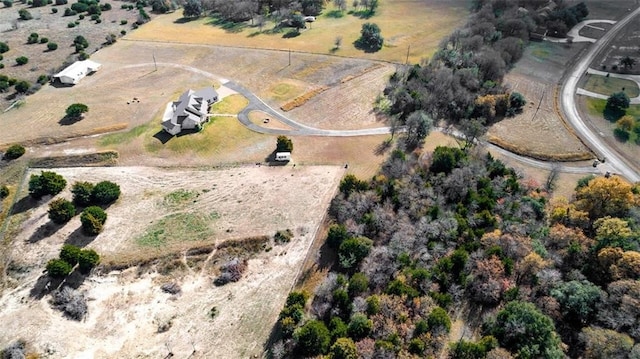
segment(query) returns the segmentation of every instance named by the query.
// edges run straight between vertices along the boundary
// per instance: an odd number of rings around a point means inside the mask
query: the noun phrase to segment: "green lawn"
[[[590,115],[602,117],[604,109],[606,105],[606,100],[602,99],[588,98],[586,99],[587,109]],[[636,119],[640,117],[640,105],[630,105],[625,114],[636,117]]]
[[[623,91],[631,98],[636,97],[640,95],[640,89],[635,81],[598,75],[586,74],[586,81],[583,87],[586,90],[601,94],[607,95],[607,96],[617,92]]]

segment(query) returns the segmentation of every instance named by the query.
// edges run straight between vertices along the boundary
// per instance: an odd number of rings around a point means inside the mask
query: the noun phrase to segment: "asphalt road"
[[[617,23],[588,49],[587,53],[582,57],[570,71],[564,83],[561,94],[561,104],[569,122],[579,135],[594,152],[598,153],[600,158],[605,158],[607,166],[611,168],[613,173],[619,174],[632,182],[636,182],[640,181],[640,176],[638,172],[637,165],[632,163],[615,149],[611,147],[595,132],[582,120],[578,111],[575,99],[577,85],[580,78],[585,73],[599,51],[611,41],[622,28],[634,19],[640,12],[640,6]]]

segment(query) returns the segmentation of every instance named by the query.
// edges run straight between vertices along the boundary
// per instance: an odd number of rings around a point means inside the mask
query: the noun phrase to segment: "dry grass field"
[[[447,1],[431,0],[382,0],[378,9],[373,17],[365,19],[346,13],[340,18],[325,16],[333,11],[333,5],[328,4],[325,14],[321,16],[298,36],[289,38],[282,38],[288,29],[282,32],[273,32],[274,23],[268,23],[260,34],[258,27],[246,24],[226,29],[222,26],[216,25],[216,19],[208,17],[186,22],[182,21],[182,10],[162,16],[127,36],[128,39],[208,44],[297,51],[381,60],[405,63],[409,46],[409,61],[416,63],[422,59],[431,56],[440,41],[457,27],[463,24],[468,12],[469,0],[451,0]],[[373,22],[379,25],[385,44],[381,51],[374,53],[365,53],[355,48],[352,43],[360,36],[361,25],[366,22]],[[338,51],[332,51],[336,36],[342,36],[342,45]]]
[[[622,92],[626,93],[628,97],[632,98],[640,95],[640,89],[635,81],[598,75],[586,74],[580,82],[584,82],[579,86],[585,89],[596,93],[603,94],[608,96],[616,92]]]
[[[136,10],[121,9],[122,1],[106,1],[112,5],[112,10],[102,12],[101,18],[102,22],[98,24],[87,15],[84,19],[80,20],[78,15],[65,17],[63,13],[66,6],[47,5],[42,7],[34,8],[15,0],[12,7],[0,7],[0,41],[6,42],[11,50],[3,55],[4,59],[0,62],[6,66],[0,72],[12,78],[28,81],[35,85],[38,76],[53,74],[66,61],[71,61],[75,57],[73,43],[75,37],[81,35],[87,39],[89,46],[85,51],[90,54],[100,49],[105,41],[105,37],[109,32],[121,37],[121,31],[129,32],[138,15]],[[31,33],[37,33],[40,38],[45,37],[50,41],[58,44],[58,50],[48,52],[46,43],[27,44],[27,39]],[[34,19],[25,21],[18,20],[18,13],[19,9],[25,9],[31,13]],[[5,97],[14,93],[5,93],[0,100],[0,110],[4,110],[12,101]],[[21,56],[29,57],[29,62],[22,66],[15,66],[15,59]],[[79,21],[79,25],[68,29],[68,22]],[[52,9],[57,9],[58,13],[52,13]],[[127,24],[122,24],[121,20],[126,20]]]
[[[168,344],[176,357],[188,357],[195,345],[195,358],[240,358],[260,354],[283,301],[294,282],[301,264],[321,222],[344,169],[333,166],[262,167],[251,166],[220,170],[179,170],[144,167],[86,168],[61,168],[53,170],[65,177],[69,182],[110,180],[121,184],[122,195],[118,202],[107,209],[108,217],[104,232],[94,238],[86,237],[79,232],[79,221],[77,217],[64,226],[53,226],[46,217],[47,199],[21,215],[25,218],[14,241],[13,265],[18,271],[10,272],[13,288],[0,299],[0,317],[5,327],[13,330],[0,332],[0,342],[5,343],[16,338],[24,338],[36,352],[52,351],[55,358],[149,358],[166,356]],[[103,263],[137,262],[178,250],[182,255],[144,267],[91,276],[78,288],[87,293],[89,310],[87,318],[81,322],[66,320],[47,303],[48,295],[41,299],[32,289],[41,283],[40,277],[46,261],[55,257],[65,242],[91,247],[101,253]],[[267,243],[256,253],[225,249],[225,242],[264,235],[270,237],[277,231],[291,228],[295,236],[289,244],[279,245]],[[239,282],[216,288],[212,283],[220,264],[234,256],[249,257],[247,273]],[[162,292],[158,286],[171,281],[181,284],[183,295],[171,296]],[[208,245],[218,248],[203,256],[185,250]],[[159,322],[171,319],[173,324],[167,332],[157,333]],[[207,313],[215,306],[219,314],[213,319]],[[70,198],[68,190],[60,195]],[[172,222],[181,215],[185,220]]]
[[[515,91],[522,93],[528,102],[522,113],[512,118],[505,119],[493,125],[489,130],[487,134],[489,141],[513,152],[523,155],[545,160],[566,161],[578,161],[592,158],[593,156],[587,147],[583,144],[562,119],[557,106],[556,99],[559,81],[562,75],[566,61],[580,50],[583,45],[575,44],[568,46],[544,42],[542,43],[533,43],[525,50],[525,54],[515,67],[505,78],[505,84]]]

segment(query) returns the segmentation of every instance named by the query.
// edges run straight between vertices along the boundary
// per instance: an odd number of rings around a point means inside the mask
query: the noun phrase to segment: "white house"
[[[82,61],[77,61],[72,64],[60,72],[54,75],[54,79],[58,79],[61,83],[66,84],[75,85],[83,78],[88,74],[97,71],[102,65],[90,60],[84,60]]]
[[[218,101],[218,94],[213,87],[208,87],[197,91],[189,90],[183,93],[177,101],[169,103],[163,117],[162,125],[164,130],[171,135],[175,135],[179,133],[183,130],[200,129],[203,123],[208,122],[208,112],[209,108],[214,102]]]

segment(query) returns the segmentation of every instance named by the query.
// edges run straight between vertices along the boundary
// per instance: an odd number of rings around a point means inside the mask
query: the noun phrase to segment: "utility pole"
[[[153,59],[154,63],[155,71],[157,71],[157,65],[155,56],[155,52],[152,52]]]
[[[409,60],[410,48],[410,44],[409,43],[407,52],[406,57],[406,63],[408,66]]]
[[[289,48],[288,55],[288,66],[292,65],[291,64],[291,51]]]

